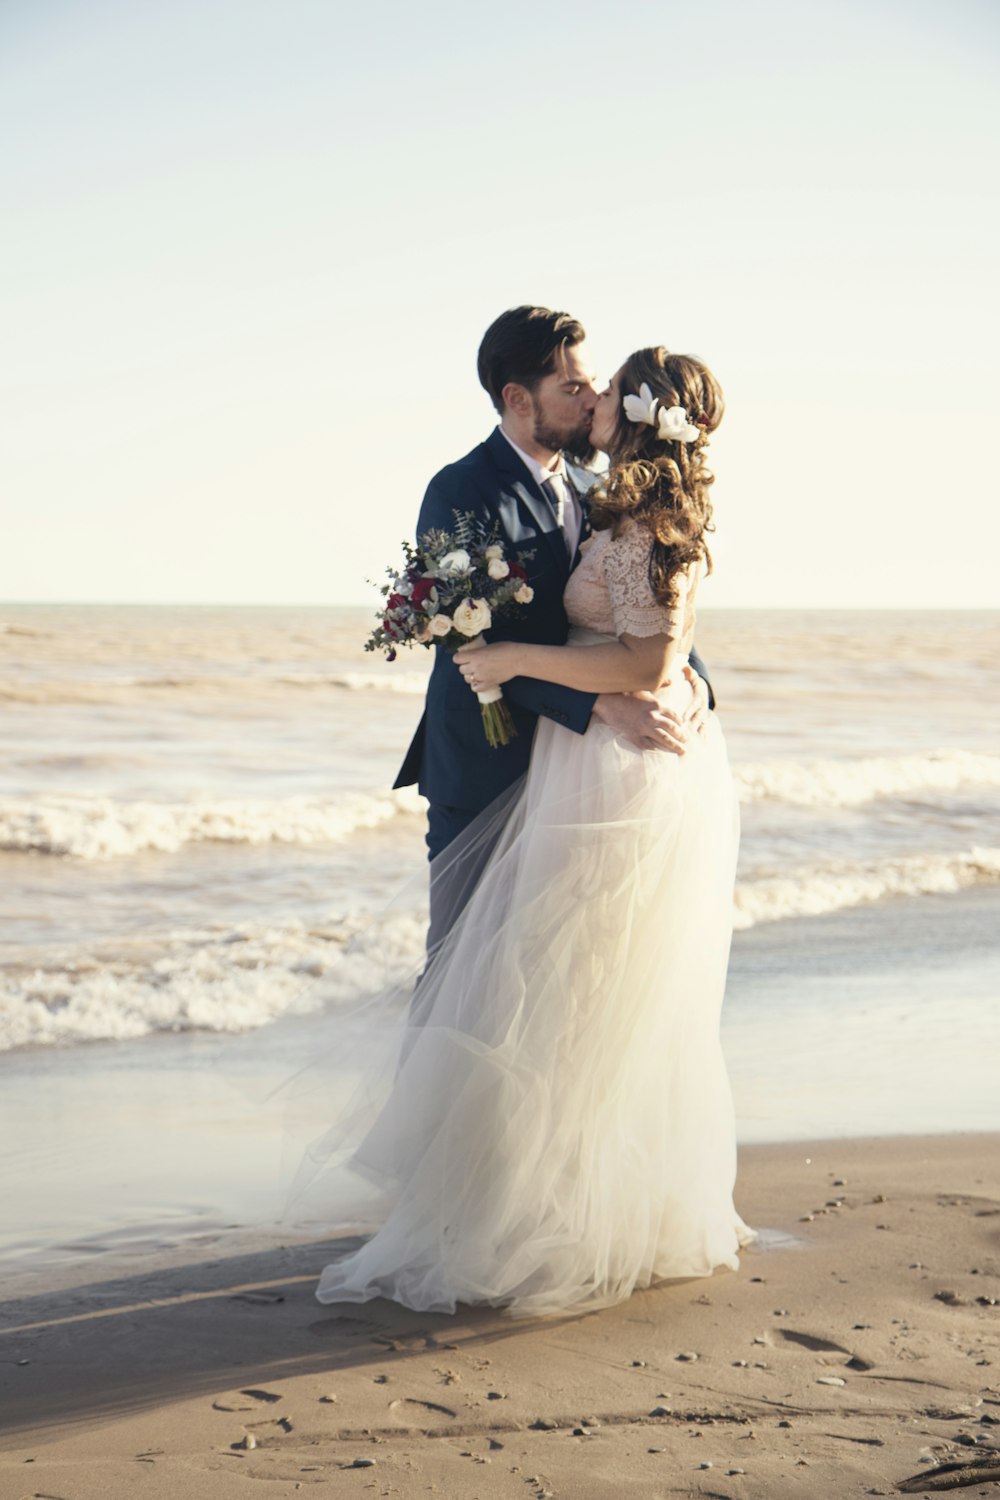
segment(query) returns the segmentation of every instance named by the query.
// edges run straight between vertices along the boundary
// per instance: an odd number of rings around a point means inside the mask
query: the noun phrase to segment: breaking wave
[[[408,789],[397,792],[348,794],[334,800],[305,798],[217,800],[201,803],[121,802],[101,796],[59,794],[33,799],[0,798],[0,849],[90,860],[104,860],[148,851],[175,852],[188,844],[207,842],[258,845],[272,842],[292,844],[343,843],[359,830],[375,828],[396,817],[420,812],[425,804],[415,791]]]
[[[292,844],[344,843],[357,831],[374,828],[401,814],[418,814],[425,804],[411,788],[400,792],[353,793],[336,798],[214,799],[201,802],[123,801],[91,794],[54,794],[31,798],[0,798],[0,849],[99,861],[151,850],[172,853],[194,843],[264,844],[270,842]],[[971,786],[1000,788],[1000,756],[956,750],[909,756],[805,761],[779,759],[735,764],[734,775],[743,804],[779,803],[818,810],[854,807],[873,801],[922,793],[954,793]]]
[[[0,989],[0,1051],[28,1045],[65,1045],[94,1040],[125,1040],[160,1031],[244,1032],[260,1028],[289,1012],[306,1012],[328,1004],[350,1004],[420,967],[427,913],[416,909],[347,916],[318,923],[292,919],[270,924],[249,922],[230,929],[182,930],[81,948],[38,966],[9,966]],[[816,916],[893,897],[952,893],[975,885],[1000,883],[1000,849],[980,848],[950,856],[916,856],[878,861],[793,867],[785,873],[761,872],[740,882],[735,893],[734,923],[737,930],[804,916]]]
[[[126,706],[150,697],[168,702],[172,695],[196,699],[238,699],[273,698],[294,690],[332,689],[350,693],[363,692],[418,697],[426,692],[429,673],[404,669],[397,672],[388,664],[383,672],[347,671],[338,672],[290,671],[283,669],[270,672],[259,670],[251,677],[235,673],[227,675],[204,673],[157,673],[141,676],[110,674],[100,677],[71,677],[0,683],[0,702],[30,705],[68,704],[91,705],[114,704]]]
[[[887,897],[950,894],[976,885],[1000,883],[1000,848],[975,848],[955,854],[914,855],[861,862],[844,861],[819,865],[800,865],[781,873],[763,872],[737,885],[734,917],[736,930],[796,917],[819,915],[875,902]]]
[[[348,671],[332,675],[300,673],[284,677],[280,680],[294,686],[328,686],[350,691],[368,691],[383,692],[409,696],[421,696],[426,692],[429,674],[403,670],[394,672],[390,665],[383,673]]]
[[[955,750],[908,756],[802,761],[777,759],[733,766],[742,802],[748,803],[772,800],[810,807],[853,807],[881,798],[898,797],[927,790],[952,791],[971,785],[1000,786],[1000,755]]]
[[[128,1040],[156,1032],[202,1031],[235,1033],[254,1030],[292,1011],[304,1013],[329,1003],[351,1002],[380,989],[387,981],[416,970],[422,956],[427,916],[416,910],[377,919],[358,914],[324,924],[291,919],[276,924],[248,923],[226,930],[190,930],[76,951],[72,957],[30,970],[7,972],[0,990],[0,1052],[27,1045],[64,1045],[97,1040]]]

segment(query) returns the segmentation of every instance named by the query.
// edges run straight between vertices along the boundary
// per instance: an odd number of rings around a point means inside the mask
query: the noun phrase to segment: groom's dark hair
[[[585,337],[584,327],[568,314],[541,307],[525,305],[503,312],[487,329],[480,344],[477,363],[479,380],[500,415],[505,411],[502,392],[507,383],[515,382],[532,392],[543,378],[554,371],[559,350],[581,343]]]

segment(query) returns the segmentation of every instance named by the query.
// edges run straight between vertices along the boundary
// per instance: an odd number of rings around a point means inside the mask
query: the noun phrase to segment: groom
[[[453,530],[456,512],[472,512],[489,527],[496,523],[507,554],[534,552],[525,563],[533,602],[490,630],[490,637],[562,645],[569,629],[561,598],[569,575],[588,533],[586,493],[595,476],[577,465],[593,457],[588,437],[597,394],[583,348],[584,328],[568,314],[525,305],[504,313],[487,329],[478,352],[478,376],[499,414],[500,424],[484,442],[433,477],[427,489],[417,523],[418,536],[432,529]],[[684,753],[686,737],[696,730],[709,702],[704,670],[694,655],[700,688],[685,722],[658,704],[653,694],[592,694],[521,677],[506,682],[503,691],[518,732],[508,745],[492,749],[484,734],[478,700],[460,674],[450,652],[438,646],[423,715],[394,786],[416,785],[429,802],[428,851],[433,860],[486,807],[526,771],[537,717],[545,716],[582,735],[595,716],[644,750]]]

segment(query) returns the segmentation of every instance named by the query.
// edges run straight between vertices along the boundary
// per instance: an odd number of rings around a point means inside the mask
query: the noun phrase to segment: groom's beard
[[[564,453],[577,465],[589,469],[598,456],[600,451],[587,443],[564,447]]]
[[[555,452],[563,451],[579,464],[586,467],[597,457],[597,450],[591,446],[589,437],[591,418],[583,419],[579,425],[568,432],[560,431],[548,425],[536,415],[533,430],[533,438],[535,442]]]

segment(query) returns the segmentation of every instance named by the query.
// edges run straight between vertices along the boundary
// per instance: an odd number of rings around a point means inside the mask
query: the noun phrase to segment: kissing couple
[[[705,536],[713,528],[707,448],[725,410],[721,386],[702,360],[654,346],[632,353],[599,394],[584,351],[584,327],[566,313],[524,305],[501,314],[478,349],[478,375],[500,418],[489,438],[430,481],[416,531],[452,531],[456,514],[470,513],[525,559],[532,602],[490,631],[487,644],[450,653],[438,645],[424,714],[395,785],[417,784],[427,800],[432,905],[427,960],[402,1029],[397,1068],[349,1165],[380,1191],[366,1244],[325,1268],[316,1294],[321,1302],[361,1302],[381,1295],[418,1310],[454,1311],[457,1303],[494,1305],[517,1317],[607,1306],[660,1279],[710,1275],[719,1265],[737,1269],[739,1248],[752,1236],[733,1206],[736,1128],[718,1032],[732,927],[739,808],[707,674],[693,644],[695,595],[711,564]],[[502,685],[518,733],[505,746],[488,745],[475,692]],[[608,456],[605,476],[589,469],[597,449]]]

